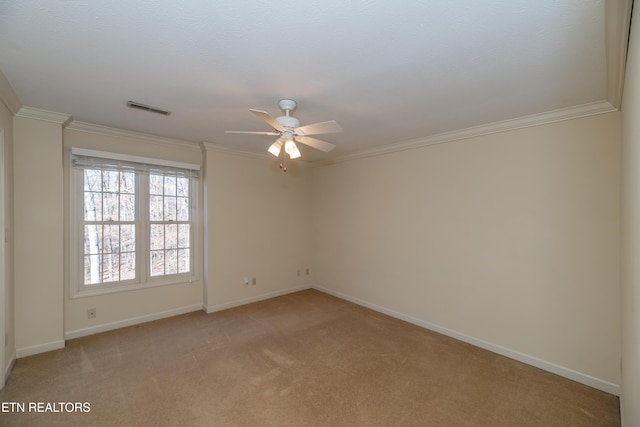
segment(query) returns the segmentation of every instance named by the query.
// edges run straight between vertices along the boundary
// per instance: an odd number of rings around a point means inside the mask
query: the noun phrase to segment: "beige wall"
[[[593,378],[595,386],[614,391],[620,382],[619,276],[620,238],[620,113],[611,113],[313,168],[293,162],[285,175],[270,158],[228,152],[212,144],[179,148],[150,139],[90,131],[74,124],[62,132],[62,124],[22,117],[14,118],[15,152],[10,153],[15,181],[15,316],[16,344],[9,348],[46,350],[68,338],[202,307],[210,312],[317,284],[333,293],[380,308],[475,343],[564,374],[576,373],[578,380]],[[206,176],[201,182],[208,209],[203,216],[204,281],[86,298],[69,299],[60,243],[68,237],[61,214],[68,206],[63,160],[73,146],[204,164]],[[631,304],[626,304],[623,401],[638,394],[637,330],[627,326],[639,322]],[[631,160],[627,166],[625,192],[635,192],[639,166]],[[635,264],[627,269],[626,301],[634,292]],[[639,129],[624,120],[625,135],[635,135]],[[85,310],[96,306],[98,318],[89,322]],[[626,151],[637,158],[637,147],[626,139]],[[256,278],[257,285],[244,286],[242,277]],[[627,239],[626,258],[631,259],[633,242]],[[638,112],[627,102],[624,117]],[[3,126],[8,112],[0,110]],[[56,179],[39,180],[43,173]],[[31,268],[36,257],[39,269]]]
[[[1,188],[4,200],[4,210],[3,214],[5,231],[4,268],[2,272],[5,286],[3,305],[4,310],[2,314],[4,323],[0,329],[0,339],[4,340],[5,334],[7,338],[7,343],[4,349],[3,365],[1,367],[0,375],[7,375],[12,362],[15,358],[15,318],[14,301],[13,248],[13,134],[13,115],[4,103],[0,102],[0,131],[3,135],[4,141],[4,150],[3,154],[4,164],[4,176],[2,181],[5,187]],[[0,72],[0,80],[6,81],[3,76]],[[0,89],[0,101],[4,94]]]
[[[28,118],[16,117],[20,147],[16,156],[16,193],[20,194],[15,209],[22,214],[16,229],[20,242],[16,265],[18,289],[15,307],[17,315],[16,332],[19,357],[44,351],[64,345],[64,338],[72,338],[202,308],[213,311],[308,287],[313,280],[310,229],[311,209],[310,174],[306,167],[291,165],[287,174],[280,173],[275,160],[229,154],[205,144],[204,155],[197,145],[172,141],[74,122],[63,131],[62,124]],[[192,163],[206,163],[207,175],[200,182],[201,195],[209,199],[208,217],[199,216],[201,231],[207,223],[206,235],[199,231],[201,255],[207,243],[207,288],[203,289],[203,257],[199,261],[200,281],[89,297],[71,298],[69,290],[68,233],[69,224],[63,221],[62,213],[69,208],[69,154],[71,146]],[[28,212],[40,213],[44,210],[51,213],[40,223]],[[242,281],[243,276],[256,277],[256,285],[245,286]],[[88,308],[96,308],[97,319],[87,319]],[[43,170],[51,178],[45,181],[36,179]],[[32,269],[33,255],[38,257],[38,269]],[[47,236],[46,244],[39,243],[42,236]],[[201,213],[204,202],[199,200]]]
[[[622,379],[621,412],[624,426],[640,426],[640,352],[640,192],[640,68],[640,25],[637,23],[631,27],[622,110],[622,244]]]
[[[21,117],[15,117],[16,140],[21,144],[15,153],[16,235],[20,236],[16,249],[16,347],[28,355],[33,347],[43,351],[69,338],[203,307],[210,312],[307,287],[315,283],[334,293],[388,310],[488,348],[542,362],[542,367],[574,372],[614,391],[619,381],[619,175],[619,113],[612,113],[351,161],[312,169],[293,162],[287,175],[278,170],[276,160],[228,152],[212,144],[177,148],[150,139],[96,132],[74,125],[64,130],[64,148],[61,124]],[[68,207],[68,182],[63,183],[63,162],[72,146],[119,152],[203,164],[206,170],[201,189],[208,202],[204,233],[206,281],[84,298],[70,299],[58,242],[67,239],[60,213]],[[60,178],[43,183],[34,178],[34,169]],[[97,320],[86,319],[86,310],[97,307]],[[32,270],[33,246],[42,268]],[[244,286],[243,276],[256,277],[257,285]],[[42,223],[39,218],[44,205],[49,213]]]
[[[345,162],[314,170],[314,222],[316,283],[334,293],[391,312],[421,324],[613,392],[620,382],[619,281],[619,161],[619,113],[610,113]]]
[[[70,298],[68,278],[64,288],[65,301],[64,320],[66,337],[71,338],[187,312],[202,309],[203,296],[202,265],[202,238],[196,242],[198,258],[197,267],[198,279],[190,283],[182,283],[96,296]],[[199,145],[134,134],[96,126],[72,123],[64,132],[65,184],[65,210],[69,207],[69,182],[68,178],[70,153],[72,147],[84,148],[195,164],[201,164],[201,151]],[[202,236],[202,214],[196,217],[197,227],[196,236]],[[89,308],[96,308],[96,319],[88,319],[87,312]],[[65,258],[66,277],[69,277],[68,254]],[[68,252],[68,231],[64,235]],[[199,189],[198,204],[202,205],[201,193]]]
[[[15,328],[17,353],[19,357],[64,347],[63,324],[63,254],[62,143],[62,122],[15,116],[14,121],[14,194],[15,272]]]
[[[287,173],[280,172],[276,158],[235,154],[206,143],[203,146],[206,162],[207,238],[207,288],[205,304],[209,312],[303,288],[314,281],[311,251],[311,212],[310,171],[298,163],[292,162]],[[256,277],[256,285],[243,285],[244,276]]]

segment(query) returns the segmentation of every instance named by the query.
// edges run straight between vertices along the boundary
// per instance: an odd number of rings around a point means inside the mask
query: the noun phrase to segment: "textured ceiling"
[[[195,142],[207,141],[263,153],[275,137],[225,134],[225,130],[269,131],[269,127],[248,111],[249,107],[280,115],[277,100],[291,97],[299,103],[294,114],[303,125],[333,119],[340,123],[344,133],[320,137],[339,146],[329,154],[302,147],[305,160],[329,159],[461,129],[608,100],[605,0],[485,0],[411,1],[361,0],[263,1],[223,0],[214,1],[136,0],[5,0],[0,5],[0,67],[23,105],[72,115],[75,120]],[[173,112],[167,117],[126,108],[129,99]]]

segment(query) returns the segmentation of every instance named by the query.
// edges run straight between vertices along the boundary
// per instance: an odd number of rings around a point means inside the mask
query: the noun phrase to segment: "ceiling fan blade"
[[[272,126],[272,127],[280,132],[284,132],[285,128],[274,118],[268,113],[267,112],[258,110],[250,109],[250,111]]]
[[[331,143],[314,138],[306,136],[297,136],[295,139],[296,141],[322,151],[324,152],[328,152],[336,148],[336,145]]]
[[[273,136],[280,135],[280,133],[276,132],[271,132],[251,131],[225,131],[225,133],[230,134],[248,134],[265,135],[269,135]]]
[[[294,129],[294,132],[299,135],[311,135],[331,133],[342,132],[342,127],[334,120],[324,122],[312,124],[300,127]]]

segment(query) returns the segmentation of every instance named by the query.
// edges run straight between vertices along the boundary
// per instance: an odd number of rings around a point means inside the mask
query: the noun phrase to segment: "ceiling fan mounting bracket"
[[[279,107],[286,113],[287,117],[291,111],[295,110],[295,109],[297,105],[296,101],[289,99],[281,99],[279,102]]]

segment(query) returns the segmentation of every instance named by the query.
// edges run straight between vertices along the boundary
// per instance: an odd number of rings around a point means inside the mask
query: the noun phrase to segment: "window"
[[[136,173],[94,167],[82,169],[83,191],[83,218],[81,222],[83,231],[83,257],[84,285],[94,285],[104,283],[136,280],[136,227]]]
[[[71,245],[72,270],[79,273],[72,278],[72,295],[92,294],[185,281],[194,276],[194,228],[195,188],[199,166],[79,149],[72,149],[72,183],[73,189],[71,227],[72,232]]]
[[[160,276],[170,274],[188,273],[191,268],[190,258],[191,226],[190,179],[168,175],[150,174],[149,178],[150,208],[149,212],[150,230],[151,276]]]

